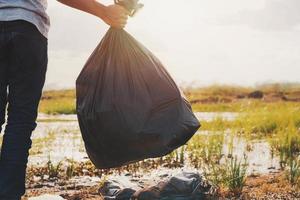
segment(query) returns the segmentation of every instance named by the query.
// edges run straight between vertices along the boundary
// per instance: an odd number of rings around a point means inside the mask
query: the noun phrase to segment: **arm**
[[[128,18],[129,12],[124,8],[122,6],[116,5],[105,6],[96,0],[57,0],[60,2],[66,5],[93,15],[98,17],[102,19],[104,22],[113,27],[120,28],[124,28],[126,24]]]

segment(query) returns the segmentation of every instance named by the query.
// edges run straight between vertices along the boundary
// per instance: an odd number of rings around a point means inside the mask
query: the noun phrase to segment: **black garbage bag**
[[[140,184],[136,185],[129,182],[124,181],[124,179],[114,179],[105,181],[103,185],[99,189],[99,193],[103,196],[104,200],[194,200],[217,199],[213,197],[216,197],[218,188],[208,181],[200,174],[196,172],[185,172],[183,171],[178,174],[170,176],[154,184],[150,184],[153,186],[146,186],[149,184]]]
[[[168,180],[159,182],[157,185],[150,187],[137,191],[131,196],[130,200],[200,200],[209,199],[209,197],[213,197],[216,193],[216,188],[212,184],[205,180],[203,176],[198,173],[190,172],[184,172],[172,177]]]
[[[97,168],[104,169],[118,167],[127,164],[145,159],[159,157],[168,154],[188,141],[198,129],[200,125],[193,113],[190,105],[166,70],[158,59],[147,49],[124,30],[110,28],[87,62],[79,76],[76,83],[77,101],[77,113],[80,127],[88,155]]]

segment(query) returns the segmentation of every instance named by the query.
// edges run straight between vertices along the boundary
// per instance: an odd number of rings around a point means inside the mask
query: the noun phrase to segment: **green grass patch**
[[[75,105],[75,99],[63,98],[59,99],[53,99],[49,100],[41,101],[39,109],[39,112],[47,114],[75,114],[76,112]]]
[[[60,90],[58,91],[48,91],[44,92],[39,108],[39,112],[47,114],[75,114],[76,112],[76,108],[75,91],[73,90]]]
[[[263,85],[255,88],[224,85],[216,85],[200,88],[185,88],[184,92],[192,104],[193,110],[196,112],[242,112],[250,110],[267,108],[276,110],[279,106],[298,106],[300,102],[293,102],[277,100],[272,101],[272,96],[279,96],[284,95],[288,97],[291,96],[295,99],[300,98],[300,86],[296,85],[282,84],[272,84],[270,85]],[[43,95],[39,111],[48,114],[76,114],[75,105],[75,90],[59,90],[57,91],[47,91],[43,93]],[[260,100],[248,99],[246,95],[255,90],[261,90],[266,96],[270,96],[268,101]],[[300,119],[299,121],[297,126],[300,126]]]
[[[235,123],[236,122],[232,121],[225,120],[219,117],[218,117],[211,121],[201,121],[201,129],[199,130],[206,131],[223,131],[234,128],[235,127]]]
[[[286,130],[290,125],[295,129],[299,129],[300,125],[300,103],[288,102],[266,103],[261,102],[257,101],[253,101],[248,103],[241,106],[240,114],[238,116],[235,120],[231,121],[218,117],[211,121],[202,121],[201,123],[202,125],[201,130],[217,131],[224,131],[229,129],[236,133],[243,134],[253,137],[268,137],[272,136],[282,130]]]
[[[244,100],[240,100],[230,103],[200,103],[192,104],[192,107],[195,112],[250,112],[254,110],[270,110],[268,111],[274,110],[287,108],[294,107],[298,107],[299,109],[300,103],[300,102],[286,102],[282,101],[276,102],[265,102],[260,100],[256,100],[242,99]]]
[[[202,103],[192,104],[193,111],[198,112],[240,112],[242,105],[240,102],[235,102],[237,103]]]

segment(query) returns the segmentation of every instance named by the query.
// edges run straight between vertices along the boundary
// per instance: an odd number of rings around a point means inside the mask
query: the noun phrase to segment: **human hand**
[[[113,4],[115,5],[110,5],[105,7],[103,15],[100,16],[103,21],[112,27],[121,29],[125,27],[127,23],[128,15],[131,13],[123,7],[119,5]]]

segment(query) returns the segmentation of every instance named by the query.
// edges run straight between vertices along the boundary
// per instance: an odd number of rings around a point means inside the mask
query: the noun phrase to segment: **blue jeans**
[[[27,161],[28,163],[29,150],[31,147],[31,136],[32,132],[36,127],[37,110],[45,80],[45,76],[47,68],[47,39],[39,33],[36,27],[28,22],[19,20],[7,22],[0,21],[0,133],[5,122],[7,110],[7,124],[5,128],[1,150],[0,161],[0,200],[19,199],[25,192],[25,180]]]

